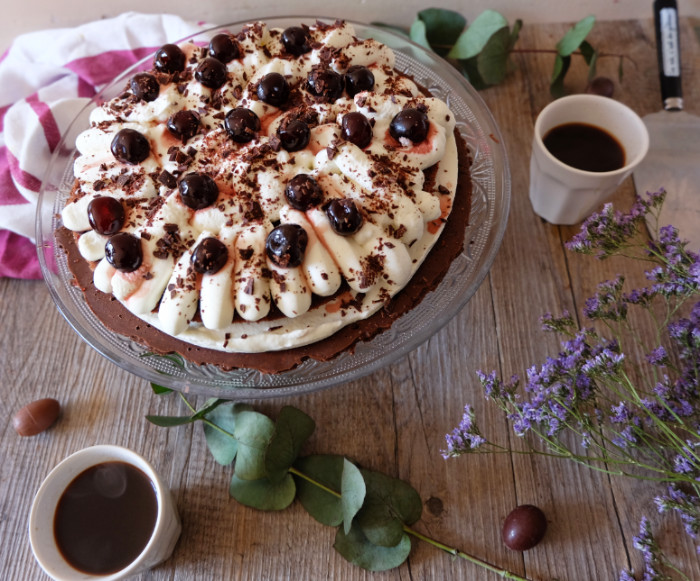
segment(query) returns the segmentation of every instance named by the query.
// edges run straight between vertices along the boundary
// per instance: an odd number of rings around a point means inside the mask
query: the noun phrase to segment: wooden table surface
[[[502,414],[482,397],[475,370],[498,369],[506,378],[558,352],[559,338],[539,330],[538,318],[545,313],[577,312],[598,283],[624,271],[631,283],[643,284],[643,273],[617,260],[602,262],[568,252],[562,246],[579,228],[550,226],[535,215],[528,200],[529,160],[534,119],[551,98],[547,89],[554,59],[551,54],[521,53],[514,56],[516,68],[502,85],[481,93],[502,130],[511,163],[512,203],[508,227],[499,253],[489,275],[471,301],[434,337],[398,362],[358,381],[306,396],[254,402],[255,408],[273,416],[288,403],[313,416],[318,426],[303,453],[341,453],[368,467],[409,481],[425,501],[419,531],[533,580],[615,580],[622,568],[641,566],[641,555],[631,546],[641,515],[648,515],[668,554],[693,579],[700,579],[700,562],[676,517],[659,517],[652,503],[655,487],[604,475],[569,462],[521,455],[473,456],[444,461],[439,452],[445,445],[444,435],[459,423],[465,402],[472,403],[490,440],[518,446]],[[335,531],[316,522],[296,503],[283,512],[259,512],[236,503],[227,494],[232,467],[221,467],[210,458],[200,425],[168,429],[153,426],[143,418],[147,414],[177,415],[186,412],[179,398],[153,396],[147,383],[108,362],[84,343],[57,312],[42,281],[0,280],[0,389],[6,420],[0,429],[0,580],[46,579],[33,557],[26,532],[31,499],[49,470],[68,454],[92,444],[109,443],[131,447],[151,461],[172,487],[183,522],[183,532],[172,557],[141,579],[374,579],[497,579],[496,575],[445,554],[423,542],[415,541],[408,561],[397,570],[372,574],[346,563],[332,548]],[[650,21],[598,22],[588,40],[602,52],[627,55],[622,83],[617,83],[615,97],[643,115],[660,108],[653,29]],[[501,522],[510,510],[520,503],[533,503],[544,509],[550,525],[544,542],[522,555],[506,549],[500,539]],[[19,438],[11,426],[10,416],[25,404],[40,397],[56,397],[63,406],[62,416],[52,429],[32,438]],[[700,113],[700,47],[691,22],[682,20],[684,90],[688,111]],[[552,48],[568,26],[525,24],[517,48]],[[585,85],[585,66],[575,59],[567,80],[568,91],[581,92]],[[635,189],[629,179],[613,198],[618,207],[629,206]],[[615,78],[619,60],[610,56],[599,61],[599,73]]]

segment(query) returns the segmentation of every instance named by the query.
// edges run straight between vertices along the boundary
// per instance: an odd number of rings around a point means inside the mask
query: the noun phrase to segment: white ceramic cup
[[[530,198],[534,211],[540,216],[552,224],[569,225],[580,222],[607,200],[642,160],[648,151],[649,143],[648,132],[641,118],[629,107],[611,98],[590,94],[578,94],[560,98],[547,105],[538,116],[535,126],[530,167]],[[544,145],[543,138],[552,128],[568,123],[582,123],[595,126],[606,131],[618,140],[625,152],[625,165],[617,170],[605,172],[594,172],[577,169],[562,162],[553,156]]]
[[[181,531],[181,524],[171,492],[149,463],[137,453],[122,447],[111,445],[99,445],[80,450],[60,462],[43,481],[33,501],[29,521],[29,534],[32,550],[42,569],[52,578],[58,581],[91,580],[114,581],[132,576],[151,568],[166,559],[171,555]],[[104,575],[93,575],[76,570],[62,556],[56,543],[53,522],[58,501],[67,487],[80,473],[97,464],[110,461],[125,462],[141,470],[153,482],[157,503],[157,517],[153,532],[147,544],[139,556],[125,568],[112,574]]]

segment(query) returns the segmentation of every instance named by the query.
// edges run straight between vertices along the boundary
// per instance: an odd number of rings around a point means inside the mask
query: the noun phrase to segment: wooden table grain
[[[514,454],[465,457],[444,461],[440,454],[446,434],[459,422],[465,402],[473,403],[483,430],[492,440],[519,447],[503,416],[481,396],[475,370],[498,369],[506,378],[558,351],[559,339],[538,329],[542,313],[578,312],[598,282],[624,272],[631,283],[643,283],[642,273],[617,259],[603,262],[569,253],[562,245],[578,231],[578,227],[556,227],[543,222],[532,212],[527,193],[532,132],[536,115],[550,100],[548,85],[554,59],[550,53],[521,52],[513,56],[516,67],[504,83],[481,93],[502,130],[512,170],[512,205],[507,231],[491,272],[471,301],[434,337],[396,363],[361,380],[309,395],[253,403],[257,410],[274,415],[287,403],[298,407],[316,419],[317,429],[303,452],[344,454],[366,467],[408,480],[419,492],[425,506],[417,530],[533,580],[614,580],[623,568],[642,566],[641,555],[631,546],[641,515],[648,515],[668,555],[693,579],[700,579],[698,556],[677,518],[657,516],[652,500],[655,486],[611,477],[569,462]],[[225,579],[492,580],[498,576],[416,541],[409,558],[398,570],[372,574],[346,563],[333,549],[334,530],[317,523],[297,504],[282,512],[261,512],[241,506],[227,496],[231,468],[218,466],[208,453],[200,426],[163,429],[146,422],[145,414],[184,414],[179,397],[155,397],[146,382],[116,367],[85,345],[57,312],[42,281],[0,280],[0,390],[6,420],[0,428],[0,579],[17,581],[47,579],[33,559],[26,530],[31,499],[49,470],[68,454],[89,445],[108,443],[130,447],[149,459],[172,487],[183,522],[183,532],[172,557],[140,579],[165,580]],[[603,53],[626,55],[623,82],[617,84],[615,97],[643,115],[660,108],[653,29],[650,21],[598,22],[588,40]],[[550,524],[544,542],[522,555],[506,549],[500,539],[501,522],[512,507],[530,502],[543,508]],[[32,438],[20,438],[11,427],[10,416],[25,404],[40,397],[56,397],[64,407],[60,419],[50,430]],[[683,75],[687,109],[700,114],[700,47],[691,21],[681,21]],[[525,23],[518,48],[552,48],[568,26]],[[567,79],[568,91],[581,92],[585,85],[585,67],[575,60]],[[629,179],[613,198],[618,207],[629,206],[635,191]],[[619,59],[610,56],[599,59],[599,73],[616,78]]]

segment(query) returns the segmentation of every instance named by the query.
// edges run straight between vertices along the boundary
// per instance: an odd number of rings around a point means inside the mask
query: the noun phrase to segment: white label
[[[680,76],[680,64],[679,45],[677,21],[677,16],[675,8],[662,8],[660,14],[661,48],[663,72],[666,77],[676,77]]]

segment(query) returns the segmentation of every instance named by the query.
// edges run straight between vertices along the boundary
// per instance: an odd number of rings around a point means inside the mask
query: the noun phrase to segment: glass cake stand
[[[36,221],[38,251],[43,274],[57,308],[83,340],[118,366],[147,380],[176,390],[232,399],[258,399],[311,392],[360,378],[399,359],[439,331],[472,297],[484,279],[495,258],[505,230],[510,206],[511,186],[508,160],[498,126],[477,91],[446,61],[396,33],[369,25],[352,22],[358,37],[375,39],[394,49],[396,56],[396,68],[411,75],[416,82],[447,103],[457,118],[457,129],[468,145],[472,158],[473,198],[463,252],[454,260],[446,276],[437,288],[426,296],[418,306],[395,321],[391,328],[369,341],[358,343],[353,352],[345,352],[326,362],[307,360],[293,370],[276,374],[265,374],[255,370],[242,369],[225,372],[211,365],[199,365],[162,356],[149,356],[148,348],[106,329],[88,307],[82,293],[75,285],[64,254],[54,242],[54,231],[61,225],[60,214],[74,181],[72,167],[76,155],[75,138],[88,124],[89,113],[95,106],[120,94],[128,79],[137,71],[151,69],[152,55],[121,74],[92,100],[71,124],[53,156],[40,192]],[[207,43],[212,36],[223,31],[236,32],[246,23],[238,22],[210,29],[183,40]],[[269,26],[282,28],[316,21],[317,17],[285,17],[264,20]]]

